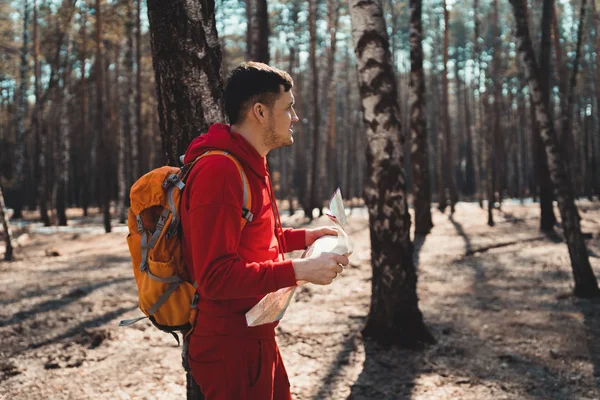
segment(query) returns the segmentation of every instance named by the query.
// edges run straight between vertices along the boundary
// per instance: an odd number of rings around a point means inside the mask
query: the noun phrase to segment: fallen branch
[[[544,235],[534,237],[525,239],[524,239],[501,243],[498,243],[483,247],[475,249],[469,250],[465,253],[464,257],[472,256],[473,255],[479,253],[487,252],[489,250],[499,248],[506,247],[514,245],[521,243],[543,240],[548,237]]]

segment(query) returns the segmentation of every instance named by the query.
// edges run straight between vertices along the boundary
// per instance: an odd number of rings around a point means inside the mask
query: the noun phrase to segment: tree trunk
[[[530,91],[533,98],[542,141],[545,148],[551,177],[557,193],[557,198],[566,240],[568,245],[575,285],[574,294],[579,297],[590,297],[600,295],[597,281],[589,262],[587,249],[581,231],[577,208],[575,204],[573,191],[563,154],[559,149],[559,143],[554,126],[541,92],[537,65],[529,33],[523,0],[510,0],[514,10],[517,31],[516,35],[519,54],[525,69]]]
[[[268,64],[270,62],[269,45],[269,37],[270,33],[268,15],[267,0],[247,0],[247,14],[249,18],[247,38],[248,60],[260,62]]]
[[[55,165],[58,165],[58,178],[55,202],[59,226],[67,226],[66,206],[69,178],[70,164],[71,130],[69,116],[71,95],[70,94],[69,79],[71,70],[70,65],[70,56],[72,49],[72,45],[71,32],[66,33],[67,48],[63,70],[63,84],[61,98],[61,104],[60,127],[58,134],[58,141],[59,145],[56,152]]]
[[[552,109],[549,94],[550,90],[552,43],[551,38],[552,22],[552,18],[554,6],[554,0],[544,0],[541,26],[542,32],[540,56],[540,68],[539,75],[543,100],[550,114]],[[545,150],[543,146],[539,145],[536,158],[537,162],[541,216],[540,227],[541,231],[548,232],[552,231],[556,222],[553,207],[553,188],[549,173]],[[539,129],[534,129],[535,141],[541,144],[541,139],[539,136]]]
[[[6,246],[4,257],[4,261],[12,261],[13,259],[12,234],[8,220],[5,214],[5,207],[6,209],[2,187],[0,185],[0,218],[2,225],[4,233],[4,238]]]
[[[558,17],[558,11],[555,2],[553,9],[552,25],[553,43],[555,52],[556,62],[557,76],[559,91],[560,110],[562,111],[566,106],[566,102],[568,97],[567,72],[566,65],[563,61],[563,54],[560,42],[561,37],[560,33]]]
[[[412,255],[413,249],[410,237],[410,217],[407,204],[402,151],[402,138],[396,84],[391,61],[387,32],[380,1],[351,0],[350,10],[359,84],[368,143],[366,147],[367,167],[369,177],[365,192],[365,201],[368,206],[370,221],[371,256],[373,268],[371,307],[363,333],[365,337],[371,338],[380,343],[397,344],[410,347],[418,347],[435,341],[424,324],[416,292],[417,277]]]
[[[311,130],[313,140],[312,147],[312,163],[310,193],[309,210],[305,210],[306,215],[312,220],[312,210],[315,208],[321,209],[321,195],[319,178],[320,137],[319,133],[320,123],[319,92],[319,84],[316,55],[316,40],[317,42],[316,31],[318,0],[308,0],[309,12],[309,27],[310,43],[309,54],[311,74],[312,90],[312,105],[313,117]]]
[[[96,121],[95,132],[97,145],[96,170],[98,173],[97,177],[99,182],[98,189],[101,199],[100,204],[103,215],[103,221],[106,234],[111,232],[110,207],[110,192],[107,157],[108,151],[108,146],[104,131],[104,102],[103,98],[104,94],[104,59],[102,39],[102,25],[101,0],[95,0],[96,28],[96,63],[95,67],[96,91]]]
[[[41,74],[39,58],[40,52],[40,40],[38,31],[37,0],[34,0],[33,7],[33,44],[34,50],[33,54],[34,62],[34,75],[35,79],[34,83],[35,103],[35,114],[32,118],[32,129],[36,142],[37,164],[36,162],[35,173],[37,175],[38,189],[37,194],[41,221],[45,226],[49,226],[50,222],[47,205],[47,178],[45,154],[46,142],[46,138],[44,132],[41,128],[41,100],[40,77]]]
[[[443,121],[436,122],[437,134],[437,142],[436,157],[438,197],[438,210],[443,213],[447,207],[448,197],[446,192],[448,171],[447,170],[447,152],[445,152],[445,130],[441,125]],[[438,99],[436,109],[442,116],[442,120],[444,120],[443,115],[443,110],[444,106],[443,101],[443,94],[440,96],[440,90],[437,79],[434,86],[433,84],[434,99]],[[437,64],[438,56],[435,50],[438,47],[434,44],[434,56],[433,58]],[[434,74],[438,74],[438,67],[435,67],[432,72]],[[442,27],[438,25],[436,30],[438,30]],[[436,41],[439,43],[444,39]],[[442,84],[442,91],[443,89],[443,82]],[[442,100],[440,105],[440,98]]]
[[[573,62],[573,67],[568,87],[567,97],[564,108],[562,110],[562,133],[561,137],[562,147],[565,151],[565,160],[568,169],[567,171],[571,179],[574,186],[576,178],[574,166],[576,159],[571,159],[571,155],[575,155],[575,146],[573,134],[571,131],[573,107],[577,81],[577,77],[581,52],[583,33],[585,18],[585,12],[586,0],[581,0],[580,15],[575,54]]]
[[[449,34],[449,12],[447,8],[446,0],[443,0],[444,14],[443,65],[442,86],[443,84],[443,110],[445,141],[446,163],[445,168],[447,176],[447,185],[449,192],[449,196],[451,211],[452,215],[455,210],[455,205],[458,201],[458,197],[456,185],[455,160],[453,146],[449,105],[449,89],[448,70],[447,66],[448,62]]]
[[[423,67],[422,32],[422,0],[410,0],[411,11],[410,24],[410,46],[411,68],[410,92],[411,106],[411,139],[412,143],[411,150],[413,177],[413,190],[415,217],[415,234],[427,235],[433,226],[431,212],[431,194],[429,174],[429,164],[426,122],[424,112],[426,108],[425,85],[425,79]]]
[[[177,0],[166,3],[159,0],[148,0],[148,7],[152,53],[158,99],[158,110],[165,163],[178,166],[178,156],[182,153],[197,134],[207,131],[208,127],[213,123],[225,121],[223,97],[223,85],[221,65],[221,51],[216,26],[214,1],[193,3]],[[203,397],[189,370],[187,376],[187,389],[188,399],[199,400]]]
[[[477,69],[474,75],[474,91],[478,95],[475,99],[474,108],[475,123],[474,126],[474,136],[477,150],[476,161],[476,178],[477,196],[480,207],[483,208],[483,202],[485,186],[485,179],[482,172],[483,168],[483,149],[485,140],[484,137],[484,131],[481,127],[483,123],[481,115],[481,104],[482,102],[480,89],[482,68],[481,67],[481,57],[479,43],[479,28],[480,24],[479,13],[479,0],[474,0],[473,10],[474,20],[474,57]]]
[[[199,134],[207,131],[210,124],[225,121],[223,102],[223,83],[221,67],[221,52],[215,22],[215,8],[214,1],[208,1],[194,6],[182,0],[171,1],[168,5],[158,0],[148,0],[148,9],[153,61],[158,100],[159,123],[162,138],[164,159],[169,165],[179,165],[179,156],[185,152],[189,143]]]
[[[133,5],[129,1],[127,4],[127,19],[125,25],[127,44],[124,62],[127,86],[126,101],[123,118],[125,123],[123,125],[124,130],[123,135],[130,140],[126,140],[130,145],[129,153],[130,157],[130,170],[131,176],[127,177],[124,184],[128,186],[132,184],[141,176],[139,165],[139,152],[140,146],[138,142],[139,136],[137,132],[136,115],[137,114],[135,93],[136,85],[134,71],[134,26]],[[125,197],[121,200],[127,201]]]
[[[595,44],[596,60],[595,67],[596,71],[595,80],[596,112],[596,127],[598,131],[596,135],[592,134],[591,136],[593,141],[597,143],[600,136],[600,10],[597,9],[595,1],[591,1],[593,13],[595,37]],[[593,169],[594,178],[595,182],[598,182],[598,176],[596,173],[597,169]],[[596,157],[592,157],[592,161],[593,165],[597,165],[598,161]],[[596,154],[593,150],[592,154],[595,156]],[[593,188],[597,189],[595,183]],[[600,192],[595,191],[598,196]]]
[[[14,189],[19,198],[15,204],[13,218],[22,218],[22,210],[24,201],[23,190],[23,186],[25,178],[25,144],[26,146],[25,129],[26,101],[27,79],[29,40],[29,27],[28,29],[30,5],[29,0],[23,0],[23,41],[21,50],[20,69],[20,80],[18,94],[16,116],[16,162],[14,176]]]
[[[328,178],[322,182],[330,182],[327,186],[330,192],[332,192],[341,185],[339,177],[337,163],[336,134],[336,90],[335,67],[336,39],[336,35],[338,28],[339,5],[337,0],[327,0],[328,16],[328,24],[330,40],[330,45],[328,51],[328,58],[327,79],[329,83],[328,96],[328,107],[329,111],[328,122],[327,149],[326,158],[329,162],[328,169]]]
[[[135,102],[135,124],[136,128],[135,130],[137,147],[136,151],[138,155],[137,167],[133,168],[134,179],[138,179],[142,174],[140,151],[141,149],[141,138],[143,138],[142,106],[142,79],[141,72],[142,74],[141,25],[141,6],[142,0],[137,0],[136,3],[137,8],[136,13],[136,79]]]
[[[502,44],[499,17],[498,0],[493,0],[493,7],[494,45],[491,76],[493,77],[493,97],[494,101],[493,106],[493,110],[494,116],[493,121],[493,129],[491,133],[493,137],[490,142],[489,152],[488,155],[492,156],[492,175],[488,175],[493,181],[492,200],[498,203],[498,208],[500,207],[503,195],[503,181],[502,177],[504,168],[505,153],[504,148],[504,140],[501,123],[502,88],[502,83],[500,67],[501,60]]]

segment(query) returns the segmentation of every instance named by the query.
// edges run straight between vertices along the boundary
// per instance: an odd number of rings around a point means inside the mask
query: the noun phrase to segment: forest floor
[[[379,347],[359,334],[369,312],[371,279],[368,221],[365,209],[356,209],[348,218],[348,228],[356,247],[349,268],[329,286],[301,286],[278,329],[278,338],[295,399],[600,399],[600,300],[580,300],[569,295],[573,287],[568,252],[560,234],[550,238],[538,232],[539,205],[507,202],[496,216],[496,227],[487,227],[487,214],[475,204],[459,203],[452,219],[434,210],[434,229],[426,239],[415,244],[419,278],[418,290],[423,318],[438,342],[421,351]],[[17,262],[0,262],[0,399],[185,399],[185,376],[181,367],[180,350],[171,336],[158,331],[143,321],[130,328],[118,328],[119,320],[140,316],[125,239],[125,226],[117,226],[112,234],[102,234],[100,217],[84,218],[71,209],[70,229],[40,228],[34,225],[18,230]],[[600,203],[579,202],[583,230],[593,235],[587,242],[596,276],[600,276]],[[299,226],[302,217],[284,217],[286,223]],[[325,225],[329,222],[323,217],[311,225]]]

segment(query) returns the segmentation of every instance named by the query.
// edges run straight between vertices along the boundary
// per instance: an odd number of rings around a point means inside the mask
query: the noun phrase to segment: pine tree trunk
[[[248,26],[249,28],[248,40],[250,41],[248,45],[249,53],[249,60],[253,61],[262,62],[267,64],[270,62],[269,45],[269,41],[268,41],[270,33],[268,15],[267,0],[248,0],[248,4],[247,7],[251,7],[251,21]]]
[[[221,52],[216,29],[214,1],[209,1],[193,6],[182,0],[174,0],[167,4],[158,0],[148,0],[148,7],[153,63],[157,88],[159,120],[163,146],[164,161],[171,165],[179,165],[179,156],[185,152],[189,143],[199,134],[207,131],[210,124],[225,121],[223,102],[223,83],[221,65]]]
[[[104,56],[102,40],[102,25],[101,0],[95,0],[96,28],[96,63],[95,67],[96,91],[96,122],[95,131],[97,147],[96,154],[96,164],[97,178],[99,183],[97,192],[100,196],[100,206],[103,213],[103,222],[106,234],[111,232],[110,208],[110,197],[107,155],[108,153],[108,146],[107,139],[104,132],[105,117],[104,106]]]
[[[139,136],[137,131],[136,116],[137,112],[136,108],[135,95],[136,84],[133,63],[134,65],[134,26],[133,5],[129,1],[127,4],[127,19],[125,25],[127,44],[124,63],[127,84],[126,101],[124,116],[124,130],[123,135],[128,138],[127,142],[130,143],[129,156],[130,154],[130,168],[131,176],[126,178],[125,185],[128,186],[132,184],[141,176],[139,165],[139,152],[140,146],[138,142]],[[125,197],[121,200],[127,201]]]
[[[556,62],[557,76],[559,91],[560,110],[562,110],[566,107],[566,103],[568,96],[568,82],[566,65],[563,61],[563,54],[560,42],[561,36],[559,26],[557,5],[555,3],[553,8],[552,25],[553,44],[555,52]]]
[[[590,297],[600,295],[597,281],[589,262],[587,249],[581,231],[577,208],[575,204],[573,191],[562,152],[559,149],[559,141],[549,113],[541,92],[537,65],[529,33],[528,25],[523,0],[510,0],[514,10],[517,30],[516,34],[518,51],[525,69],[530,91],[533,98],[542,141],[545,148],[551,177],[557,193],[557,198],[566,240],[568,245],[575,285],[574,294],[579,297]]]
[[[401,134],[396,84],[390,55],[388,37],[380,1],[351,0],[350,9],[360,92],[364,114],[367,142],[366,150],[368,181],[365,191],[365,201],[369,209],[370,223],[371,255],[373,271],[371,307],[363,333],[365,337],[371,338],[380,343],[396,344],[411,347],[419,347],[426,343],[433,343],[434,339],[424,324],[422,315],[419,309],[416,291],[417,277],[412,255],[413,249],[410,237],[410,217],[407,204],[401,142],[405,141]]]
[[[34,91],[36,100],[34,114],[32,117],[32,129],[36,142],[37,163],[35,169],[35,174],[37,174],[38,189],[37,194],[41,221],[45,226],[49,226],[50,222],[47,205],[47,178],[45,154],[46,140],[43,129],[41,129],[41,112],[42,103],[41,98],[40,77],[41,73],[39,60],[40,50],[39,26],[37,13],[38,9],[37,0],[34,0],[33,7],[33,44],[34,50],[33,54],[34,62]]]
[[[426,102],[425,78],[423,68],[422,29],[422,0],[410,0],[411,11],[410,24],[410,46],[411,68],[410,92],[411,106],[411,151],[413,175],[413,187],[415,218],[415,234],[427,235],[433,226],[431,212],[431,194],[429,174],[429,161],[426,123],[424,113]]]
[[[12,261],[13,259],[12,234],[8,220],[5,213],[5,207],[6,209],[2,187],[0,185],[0,220],[2,224],[6,249],[5,248],[4,261]]]
[[[143,173],[141,166],[141,138],[143,138],[142,104],[142,77],[141,75],[142,71],[141,26],[141,6],[142,0],[137,0],[136,3],[137,8],[136,13],[136,26],[135,30],[136,34],[136,79],[135,102],[135,114],[136,138],[138,159],[137,164],[137,171],[134,166],[133,171],[135,179],[139,178]],[[143,169],[146,170],[147,166]]]
[[[304,211],[308,218],[312,221],[312,211],[315,207],[321,210],[321,195],[319,179],[320,171],[320,134],[319,136],[320,122],[319,93],[319,76],[317,68],[316,49],[316,43],[317,39],[316,34],[318,0],[308,0],[309,14],[309,31],[310,39],[309,54],[312,88],[311,87],[312,103],[312,124],[311,131],[313,140],[312,147],[312,162],[310,192],[309,209]]]
[[[193,4],[182,0],[176,0],[166,3],[159,0],[148,0],[148,8],[153,62],[157,87],[159,123],[163,146],[164,160],[171,165],[178,165],[178,158],[197,134],[207,131],[208,127],[213,123],[225,121],[223,98],[223,85],[221,65],[221,51],[216,26],[214,1]],[[187,400],[195,400],[204,399],[189,370],[187,376]],[[189,82],[198,82],[193,86]]]
[[[455,161],[451,125],[449,106],[449,87],[448,70],[447,66],[448,62],[449,34],[449,14],[445,0],[443,0],[444,18],[443,73],[442,77],[443,93],[443,110],[445,141],[446,163],[445,168],[447,176],[447,187],[449,191],[449,196],[451,211],[452,215],[455,210],[455,205],[458,200],[458,195],[456,185],[456,180]]]
[[[59,145],[56,153],[57,155],[55,165],[59,165],[58,174],[58,178],[55,202],[59,226],[67,226],[66,205],[69,179],[70,163],[71,132],[69,116],[71,95],[70,94],[69,79],[71,70],[70,67],[70,55],[72,51],[72,43],[70,31],[66,33],[67,50],[64,62],[63,73],[63,84],[61,98],[61,104],[60,127],[58,138]]]
[[[561,136],[562,148],[565,149],[565,160],[568,169],[568,173],[575,188],[575,178],[576,178],[574,166],[576,159],[572,159],[571,155],[575,155],[575,145],[574,136],[571,131],[572,125],[573,106],[576,88],[579,65],[579,61],[581,56],[581,51],[585,19],[585,12],[586,0],[581,0],[580,16],[575,54],[573,62],[573,67],[567,90],[567,96],[564,108],[562,110],[562,132]]]
[[[327,153],[327,159],[329,163],[328,168],[328,188],[330,193],[341,185],[339,177],[337,163],[336,134],[336,90],[335,67],[336,39],[336,35],[338,28],[339,5],[337,0],[327,0],[328,14],[328,24],[330,40],[330,45],[328,51],[328,60],[327,79],[329,83],[328,96],[328,105],[329,113],[328,118]]]
[[[25,176],[25,125],[26,103],[27,77],[28,62],[29,42],[29,27],[28,29],[30,5],[29,0],[23,0],[23,24],[22,43],[20,65],[20,79],[18,93],[16,116],[16,162],[14,174],[14,189],[20,199],[15,204],[13,218],[22,218],[23,198],[24,200],[23,191]]]
[[[448,197],[446,192],[448,172],[446,166],[448,165],[447,160],[447,153],[445,150],[445,130],[442,125],[443,121],[436,122],[437,138],[436,160],[438,196],[438,210],[443,213],[447,207]],[[443,110],[444,106],[443,101],[443,95],[440,91],[437,78],[434,86],[432,89],[434,93],[434,99],[437,99],[437,105],[436,109],[442,116],[442,121],[443,119]],[[434,59],[438,60],[438,55],[435,51],[436,46],[434,43]],[[437,74],[438,72],[436,67],[432,73]],[[437,25],[436,30],[441,29],[441,27]],[[444,40],[437,40],[438,44]],[[442,92],[443,90],[443,77],[442,79]]]
[[[492,157],[492,174],[488,176],[493,180],[492,201],[497,203],[499,209],[501,204],[503,195],[503,185],[502,172],[504,168],[505,151],[504,150],[504,139],[502,131],[501,122],[502,82],[500,78],[501,74],[500,70],[502,41],[500,37],[500,28],[498,4],[498,0],[493,0],[493,6],[494,46],[491,75],[493,77],[493,96],[494,100],[493,107],[493,129],[491,133],[493,136],[490,142],[489,153]]]
[[[476,156],[476,168],[475,166],[476,180],[477,196],[480,207],[483,208],[483,202],[485,186],[484,181],[482,158],[483,156],[483,147],[485,141],[481,127],[483,123],[481,116],[481,95],[480,91],[481,75],[482,70],[481,65],[481,57],[479,43],[479,28],[480,24],[479,13],[479,0],[474,0],[473,6],[474,24],[474,42],[473,52],[477,70],[474,74],[474,92],[477,93],[476,102],[474,105],[474,111],[475,120],[473,137],[475,138]]]
[[[542,32],[540,56],[540,81],[543,100],[551,114],[552,107],[551,106],[549,93],[551,73],[550,68],[551,64],[552,46],[551,36],[552,24],[552,18],[554,6],[554,0],[544,0],[542,21],[541,24]],[[545,150],[543,146],[539,145],[536,158],[537,162],[541,216],[540,227],[541,231],[548,232],[552,231],[556,221],[553,208],[553,188],[549,173]],[[534,129],[535,139],[536,143],[541,143],[541,139],[539,136],[539,129]]]

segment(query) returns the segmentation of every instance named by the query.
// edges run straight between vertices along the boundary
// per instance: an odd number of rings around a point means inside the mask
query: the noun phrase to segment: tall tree
[[[585,17],[586,0],[581,0],[580,14],[575,54],[573,61],[573,67],[567,89],[567,96],[566,101],[562,110],[562,131],[561,135],[562,147],[566,150],[565,154],[568,171],[574,185],[575,179],[573,164],[577,159],[570,159],[575,153],[575,145],[573,135],[571,131],[574,99],[575,95],[581,50],[583,37]]]
[[[480,110],[481,102],[481,93],[480,89],[482,72],[480,48],[479,43],[479,28],[480,24],[479,11],[479,0],[474,0],[473,6],[474,26],[474,46],[473,50],[476,68],[473,81],[474,85],[474,93],[477,93],[475,108],[475,113],[474,136],[476,143],[477,153],[477,159],[475,163],[476,167],[475,171],[476,175],[477,197],[481,208],[483,208],[484,189],[486,188],[484,174],[482,173],[483,167],[483,149],[485,145],[484,132],[481,125],[483,124]]]
[[[136,14],[136,46],[135,44],[136,52],[136,72],[135,109],[136,141],[138,144],[138,159],[140,152],[141,146],[140,146],[143,135],[142,106],[142,52],[141,45],[142,47],[141,38],[141,6],[142,0],[137,0],[136,3],[137,7]],[[142,174],[142,170],[140,166],[140,161],[139,159],[137,169],[133,167],[133,176],[135,180]]]
[[[71,98],[69,76],[70,78],[71,68],[70,58],[72,50],[72,45],[71,34],[69,30],[66,38],[67,46],[65,58],[63,64],[63,83],[61,97],[60,128],[58,134],[58,139],[59,145],[56,150],[55,165],[58,165],[58,183],[56,187],[56,192],[55,201],[58,220],[58,225],[63,226],[67,226],[66,206],[69,178],[70,165],[71,137],[70,114],[69,116]]]
[[[88,83],[86,75],[87,57],[87,42],[88,38],[87,31],[87,6],[86,2],[82,2],[81,11],[81,30],[80,34],[81,38],[80,59],[80,85],[81,91],[80,96],[81,100],[80,104],[81,108],[81,135],[83,139],[84,148],[89,158],[85,157],[83,168],[85,174],[82,180],[82,186],[81,204],[84,216],[88,216],[88,209],[91,198],[94,176],[92,172],[95,168],[95,156],[91,155],[95,153],[95,144],[88,137],[89,134],[88,129]]]
[[[541,211],[540,230],[547,232],[552,231],[556,221],[553,208],[553,189],[544,147],[541,144],[541,139],[539,135],[539,129],[534,129],[535,140],[538,144],[536,161],[539,186],[540,206]],[[554,6],[554,0],[544,0],[543,7],[541,27],[542,34],[541,38],[540,61],[540,81],[543,100],[549,111],[552,115],[552,108],[550,104],[550,90],[552,43],[552,18]]]
[[[320,165],[320,127],[319,86],[319,76],[317,68],[317,57],[316,53],[317,41],[317,32],[316,28],[317,22],[317,13],[319,0],[308,0],[309,13],[308,17],[310,42],[309,51],[309,57],[312,86],[311,90],[312,98],[312,125],[311,130],[313,142],[312,143],[312,162],[310,192],[309,209],[305,211],[309,219],[312,219],[312,210],[315,208],[321,209],[321,197],[319,177]]]
[[[15,190],[19,195],[19,199],[15,204],[13,218],[22,218],[23,196],[23,185],[25,178],[25,162],[26,140],[25,133],[26,95],[28,77],[27,73],[28,67],[29,43],[29,19],[30,5],[29,0],[23,0],[23,12],[22,16],[23,22],[22,44],[20,66],[20,80],[18,94],[16,118],[16,141],[17,147],[15,173],[13,177]]]
[[[596,278],[590,266],[587,249],[582,235],[577,208],[575,204],[573,189],[568,175],[567,168],[562,151],[559,148],[559,142],[554,125],[551,119],[541,91],[537,64],[530,36],[524,0],[510,0],[514,11],[516,27],[517,48],[523,64],[532,98],[535,106],[537,120],[540,126],[540,132],[543,144],[545,148],[551,177],[555,188],[565,236],[569,250],[573,275],[575,283],[574,294],[579,297],[586,297],[599,296],[600,292]]]
[[[328,93],[328,107],[329,111],[328,122],[327,149],[327,159],[329,162],[328,168],[329,176],[329,189],[335,190],[340,184],[337,163],[336,134],[336,92],[335,65],[336,43],[336,35],[338,30],[339,0],[327,0],[328,18],[328,28],[330,39],[330,45],[328,50],[327,79],[329,83]]]
[[[123,126],[125,130],[124,135],[129,139],[130,147],[129,152],[131,163],[130,167],[131,171],[131,176],[125,181],[132,183],[140,177],[139,156],[139,152],[140,146],[138,142],[139,136],[137,130],[136,116],[137,116],[135,91],[136,93],[136,82],[134,70],[134,22],[133,4],[127,1],[127,17],[125,25],[126,37],[126,44],[127,44],[124,63],[127,82],[126,103],[124,115],[124,122]]]
[[[225,121],[223,102],[223,84],[221,66],[221,53],[215,23],[215,8],[214,1],[207,1],[193,6],[184,0],[174,0],[167,4],[157,0],[148,0],[148,8],[152,54],[158,100],[159,121],[163,147],[164,160],[171,165],[178,165],[180,156],[186,149],[188,145],[199,133],[206,132],[210,124],[219,121]]]
[[[46,143],[44,132],[41,126],[41,111],[38,109],[41,105],[41,73],[39,57],[40,55],[40,44],[37,0],[34,0],[32,21],[33,25],[33,39],[34,81],[35,107],[34,115],[32,117],[32,131],[35,138],[36,146],[37,161],[33,172],[37,175],[37,180],[38,189],[37,194],[41,220],[44,226],[49,226],[50,222],[47,203],[47,176],[45,155]]]
[[[502,127],[502,107],[503,99],[502,88],[503,84],[502,80],[501,63],[502,44],[500,20],[500,13],[498,0],[493,0],[493,30],[494,34],[493,41],[492,77],[493,81],[493,125],[491,145],[489,156],[492,156],[492,174],[488,175],[493,181],[492,198],[487,200],[498,204],[499,208],[502,201],[504,185],[503,175],[505,158],[504,141],[504,137]]]
[[[415,218],[415,234],[427,235],[433,226],[431,212],[431,194],[429,172],[428,141],[424,111],[426,107],[425,75],[423,69],[422,30],[422,0],[411,0],[409,4],[411,9],[410,26],[410,42],[411,76],[410,82],[411,116],[410,124],[412,145],[411,152],[413,175],[413,187]]]
[[[447,163],[445,168],[447,176],[446,182],[448,190],[451,210],[452,215],[455,210],[455,205],[458,200],[456,181],[455,162],[452,138],[449,104],[449,91],[448,66],[449,29],[449,13],[446,0],[443,0],[444,27],[443,46],[443,52],[442,95],[443,100],[442,111],[444,122],[444,129],[446,160]],[[445,208],[445,204],[440,203],[440,210],[443,212]]]
[[[381,343],[390,343],[413,347],[435,341],[426,327],[419,309],[416,291],[417,276],[412,256],[413,247],[410,238],[410,217],[407,204],[403,163],[403,152],[404,138],[401,132],[397,91],[389,47],[389,42],[380,0],[350,0],[350,12],[353,29],[352,34],[357,62],[357,69],[367,141],[366,151],[368,180],[365,190],[365,201],[368,207],[370,223],[371,255],[373,270],[371,306],[363,334]]]
[[[221,51],[216,26],[214,1],[191,3],[184,0],[176,0],[165,3],[160,0],[148,0],[148,7],[152,54],[158,98],[159,123],[163,145],[164,161],[172,165],[177,165],[179,156],[187,147],[196,135],[206,131],[211,124],[225,120],[223,97],[223,83],[221,65]],[[200,389],[188,370],[187,375],[187,399],[198,400],[203,398]]]
[[[104,60],[102,28],[102,11],[101,0],[95,0],[96,32],[96,57],[95,68],[96,90],[96,116],[95,131],[97,147],[96,168],[98,172],[97,178],[99,182],[99,191],[101,198],[100,206],[103,213],[103,221],[105,232],[107,233],[111,232],[110,207],[110,191],[108,171],[108,160],[106,155],[109,154],[107,139],[104,133],[105,116],[104,107]]]

